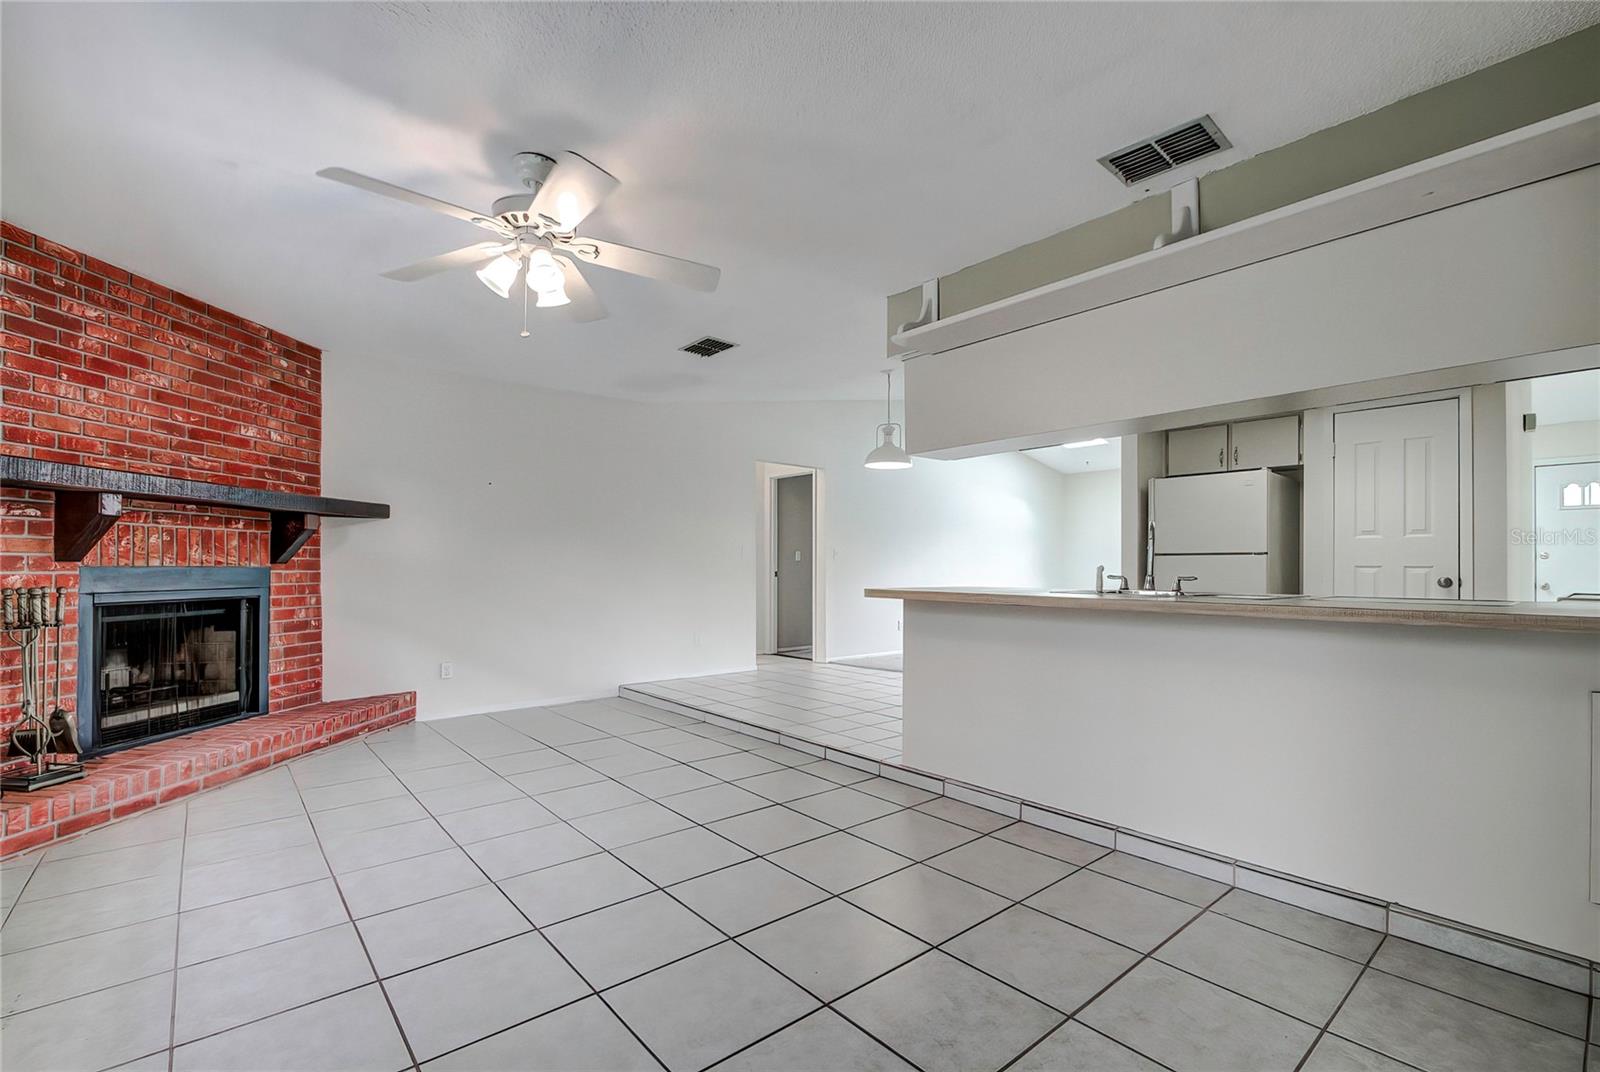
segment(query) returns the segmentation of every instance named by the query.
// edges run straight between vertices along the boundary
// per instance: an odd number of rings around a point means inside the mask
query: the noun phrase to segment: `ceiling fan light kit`
[[[325,168],[316,173],[322,177],[449,216],[494,233],[501,240],[479,243],[382,274],[397,281],[412,282],[458,267],[471,267],[487,288],[504,299],[509,297],[520,275],[536,298],[535,308],[567,308],[569,318],[586,323],[608,315],[578,264],[582,261],[615,271],[671,282],[695,290],[714,292],[720,280],[719,268],[577,234],[576,229],[620,185],[618,180],[579,154],[568,151],[552,156],[534,152],[517,153],[514,164],[525,191],[496,199],[488,215],[342,168]]]

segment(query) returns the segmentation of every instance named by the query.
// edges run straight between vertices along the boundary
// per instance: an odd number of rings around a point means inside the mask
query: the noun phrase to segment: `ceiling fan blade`
[[[558,154],[557,162],[539,190],[531,206],[532,213],[543,215],[554,221],[558,231],[570,233],[620,185],[620,181],[575,152],[565,151]]]
[[[407,282],[415,281],[435,275],[456,267],[471,267],[487,261],[502,253],[515,248],[514,244],[490,241],[465,247],[399,268],[381,273],[386,278]]]
[[[565,278],[564,287],[569,303],[566,310],[571,319],[581,322],[590,322],[602,319],[608,315],[606,310],[577,265],[566,256],[558,256],[554,259],[560,264]]]
[[[316,174],[321,177],[447,215],[498,233],[506,233],[503,225],[481,213],[343,168],[332,167],[319,170]]]
[[[692,289],[709,292],[717,288],[720,278],[720,268],[612,242],[579,236],[562,246],[582,261],[614,270],[669,282]]]

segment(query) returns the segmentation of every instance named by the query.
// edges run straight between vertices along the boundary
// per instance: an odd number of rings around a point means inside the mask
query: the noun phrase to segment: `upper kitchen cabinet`
[[[1297,466],[1301,463],[1300,418],[1296,415],[1275,418],[1238,422],[1229,426],[1230,449],[1229,468],[1236,469],[1277,468]]]
[[[1200,427],[1174,430],[1167,433],[1167,474],[1173,476],[1224,471],[1227,467],[1229,436],[1228,425],[1212,425]]]
[[[1174,430],[1167,433],[1167,474],[1173,476],[1249,469],[1294,467],[1301,463],[1299,415],[1288,416]]]

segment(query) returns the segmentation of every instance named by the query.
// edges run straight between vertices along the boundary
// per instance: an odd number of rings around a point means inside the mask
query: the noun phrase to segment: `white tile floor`
[[[902,673],[839,663],[814,663],[781,656],[759,656],[755,671],[629,684],[630,690],[789,735],[795,738],[880,761],[899,762],[902,749]]]
[[[0,866],[0,1062],[7,1072],[84,1069],[219,1070],[720,1069],[1070,1070],[1399,1069],[1582,1072],[1590,999],[999,816],[654,707],[609,700],[406,726],[313,755]]]

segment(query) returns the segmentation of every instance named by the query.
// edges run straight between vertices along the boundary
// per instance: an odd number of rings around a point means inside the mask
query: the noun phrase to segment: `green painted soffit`
[[[1600,101],[1600,26],[1595,26],[1199,178],[1202,227],[1211,230]],[[940,278],[940,313],[947,317],[1144,252],[1170,225],[1169,197],[1164,192]],[[889,297],[889,332],[915,315],[919,298],[917,288]]]

